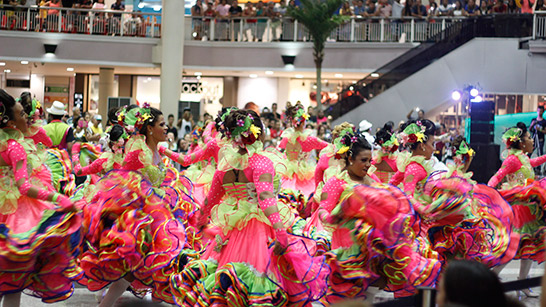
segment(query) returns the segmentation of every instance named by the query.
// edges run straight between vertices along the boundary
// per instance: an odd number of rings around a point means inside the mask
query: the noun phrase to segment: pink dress
[[[76,261],[81,242],[81,218],[79,214],[64,211],[46,200],[51,192],[47,185],[42,184],[39,177],[30,176],[41,166],[36,158],[35,146],[31,140],[25,140],[19,130],[7,129],[0,129],[0,155],[7,166],[0,166],[0,236],[0,295],[24,291],[29,291],[31,295],[41,298],[43,302],[52,303],[66,299],[73,294],[73,282],[81,277],[82,272]],[[39,188],[36,199],[26,196],[34,186]]]
[[[284,131],[282,135],[282,139],[279,145],[280,149],[286,149],[285,153],[287,158],[286,171],[282,174],[282,187],[286,189],[291,189],[299,192],[307,197],[316,189],[314,178],[316,163],[309,160],[309,155],[312,150],[321,150],[329,144],[311,135],[311,131],[307,129],[302,132],[289,128]],[[286,146],[291,143],[292,149],[288,150]]]
[[[536,180],[533,168],[546,162],[546,155],[531,159],[520,150],[515,150],[511,149],[509,155],[503,162],[501,169],[488,182],[488,186],[495,187],[505,180],[500,189],[500,193],[510,204],[514,213],[513,228],[515,232],[521,235],[519,246],[515,259],[528,259],[536,261],[540,263],[544,261],[546,230],[546,179]]]
[[[431,160],[427,160],[422,156],[407,157],[406,163],[399,164],[398,172],[391,180],[391,184],[398,185],[403,179],[403,187],[420,219],[419,239],[422,244],[422,254],[437,254],[444,264],[449,258],[477,260],[491,267],[506,263],[513,258],[517,244],[518,237],[511,232],[510,225],[513,219],[513,215],[508,204],[502,198],[498,192],[484,185],[474,184],[474,182],[463,177],[447,177],[442,173],[434,174]]]
[[[313,258],[314,242],[298,238],[289,238],[288,250],[281,256],[275,256],[271,250],[271,244],[280,232],[286,233],[281,227],[277,231],[271,226],[279,222],[286,226],[287,217],[275,213],[267,217],[265,213],[268,208],[277,205],[276,197],[264,198],[262,194],[268,192],[274,195],[273,179],[275,172],[272,161],[263,154],[261,141],[247,146],[248,153],[241,155],[235,150],[224,156],[219,164],[219,168],[215,173],[206,204],[202,211],[201,220],[211,217],[209,233],[213,231],[213,239],[200,260],[195,260],[188,263],[182,272],[172,275],[171,286],[176,303],[181,306],[193,306],[197,304],[205,306],[227,304],[241,306],[265,305],[270,306],[303,305],[320,297],[324,291],[323,287],[328,271],[323,265],[323,257]],[[232,173],[235,177],[235,182],[228,182],[224,180],[227,173]]]

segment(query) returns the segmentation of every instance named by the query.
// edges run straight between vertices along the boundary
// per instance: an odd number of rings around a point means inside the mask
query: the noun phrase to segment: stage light
[[[479,95],[479,93],[478,89],[474,88],[470,89],[470,92],[469,92],[472,97],[475,97]]]
[[[472,102],[478,103],[483,101],[483,97],[478,95],[478,96],[475,97],[470,100]]]
[[[451,95],[452,100],[457,101],[459,101],[460,100],[462,95],[461,94],[459,91],[456,90],[452,92]]]

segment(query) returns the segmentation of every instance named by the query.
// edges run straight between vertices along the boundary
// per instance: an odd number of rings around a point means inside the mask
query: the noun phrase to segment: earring
[[[150,132],[150,135],[153,135],[153,132]]]

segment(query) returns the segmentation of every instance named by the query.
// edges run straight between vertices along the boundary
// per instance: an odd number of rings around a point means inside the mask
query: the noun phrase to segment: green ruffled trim
[[[17,209],[18,205],[18,200],[21,195],[16,185],[12,169],[8,166],[3,166],[5,167],[0,167],[0,214],[5,215],[14,213]]]
[[[112,170],[115,163],[117,163],[122,166],[124,160],[124,156],[121,154],[117,154],[110,152],[105,152],[101,154],[100,158],[104,158],[108,160],[104,163],[104,164],[103,168],[105,172]]]
[[[427,160],[426,157],[422,156],[414,156],[413,157],[409,151],[407,155],[398,155],[397,162],[397,167],[400,172],[405,172],[407,167],[410,163],[415,162],[419,164],[424,167],[424,168],[428,175],[434,171],[434,163],[431,159]]]
[[[145,141],[145,136],[141,135],[136,135],[131,137],[127,143],[125,152],[133,152],[131,151],[141,150],[139,154],[139,160],[145,166],[139,170],[152,184],[152,185],[156,187],[160,186],[163,182],[166,176],[164,164],[161,161],[159,165],[153,165],[153,157],[154,153],[148,146]]]
[[[257,141],[252,144],[246,146],[247,153],[241,154],[239,152],[239,147],[231,145],[223,146],[220,150],[219,156],[221,161],[218,164],[218,170],[222,171],[226,171],[232,169],[243,170],[247,168],[249,159],[255,154],[260,154],[263,149],[263,142]]]
[[[522,150],[512,149],[509,150],[509,155],[515,155],[520,161],[522,165],[522,166],[516,173],[520,172],[527,179],[534,179],[535,175],[533,167],[531,166],[529,157],[525,154],[524,154]]]
[[[295,144],[299,137],[301,141],[305,141],[309,135],[310,136],[313,132],[309,129],[305,129],[302,131],[297,131],[293,128],[289,128],[285,130],[284,130],[281,136],[281,138],[287,138],[290,144]]]

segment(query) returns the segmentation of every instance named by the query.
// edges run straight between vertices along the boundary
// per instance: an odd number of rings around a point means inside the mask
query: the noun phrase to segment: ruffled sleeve
[[[489,180],[488,185],[488,186],[495,187],[509,174],[515,173],[517,171],[521,168],[522,164],[519,159],[516,155],[510,155],[504,161],[501,167],[493,177]]]

